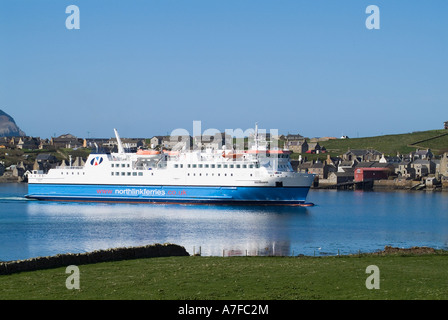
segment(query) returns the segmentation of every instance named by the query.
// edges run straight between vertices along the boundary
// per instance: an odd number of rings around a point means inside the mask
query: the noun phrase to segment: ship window
[[[224,163],[223,168],[227,168],[228,166],[229,165],[225,164]]]
[[[114,174],[114,172],[111,172],[112,177]]]
[[[190,173],[187,173],[188,176],[190,176]]]
[[[60,173],[63,174],[63,172]]]
[[[195,176],[195,173],[193,173],[193,176]]]
[[[121,172],[121,176],[125,176],[125,172]]]
[[[199,173],[199,177],[200,176],[203,174]]]
[[[228,167],[233,168],[234,168],[234,165],[232,164]]]
[[[180,164],[180,168],[183,168],[183,164]]]
[[[241,168],[241,165],[237,164],[236,167],[237,168]]]
[[[121,164],[121,167],[125,167],[125,164]]]
[[[218,176],[220,176],[220,173],[218,173]]]
[[[114,167],[114,164],[111,164],[111,167]]]
[[[251,164],[250,163],[249,168],[253,168],[254,166],[255,165]]]
[[[132,174],[133,176],[137,176],[137,172],[133,172]]]
[[[215,164],[211,164],[211,168],[215,168]]]
[[[221,164],[219,164],[218,163],[217,168],[221,168]]]
[[[192,166],[189,164],[186,166],[189,168]]]
[[[244,164],[243,163],[242,168],[247,168],[247,166],[248,165]]]
[[[201,164],[199,164],[198,167],[201,168],[204,166]]]
[[[143,173],[142,172],[138,172],[138,176],[143,176]]]
[[[198,166],[195,164],[193,164],[192,167],[195,168]]]
[[[174,164],[174,168],[178,168],[178,164]]]
[[[127,164],[128,169],[130,166],[130,164]]]
[[[249,175],[252,176],[252,174]]]
[[[131,176],[131,172],[127,172],[127,176]]]
[[[231,173],[230,176],[233,176],[233,173]]]
[[[224,175],[227,176],[226,172]]]
[[[209,168],[209,164],[205,164],[204,166],[205,168]]]
[[[118,176],[119,176],[119,172],[116,172],[115,175]]]

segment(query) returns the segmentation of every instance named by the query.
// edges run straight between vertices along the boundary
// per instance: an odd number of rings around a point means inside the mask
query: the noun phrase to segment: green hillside
[[[406,154],[417,149],[430,149],[436,155],[438,155],[448,151],[448,130],[431,130],[429,131],[425,131],[402,134],[388,135],[372,137],[359,138],[341,139],[319,142],[320,145],[325,147],[331,155],[340,155],[346,152],[350,149],[374,149],[384,153],[386,155],[396,155],[398,151],[401,154]]]

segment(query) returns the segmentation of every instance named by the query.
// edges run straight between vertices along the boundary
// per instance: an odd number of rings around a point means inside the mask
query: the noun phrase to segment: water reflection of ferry
[[[274,241],[276,242],[264,243],[250,243],[246,244],[242,247],[226,248],[222,250],[222,256],[226,257],[237,256],[284,256],[295,255],[291,250],[289,241]]]
[[[126,153],[115,129],[119,152],[110,154],[90,154],[84,166],[56,167],[45,174],[36,170],[28,175],[28,198],[45,200],[120,202],[237,204],[306,205],[307,195],[315,175],[295,172],[290,163],[290,154],[289,150],[269,149],[260,140],[256,129],[254,146],[249,150],[238,151],[225,149],[219,150],[208,149],[204,150],[159,152],[155,150],[142,150],[136,153]]]

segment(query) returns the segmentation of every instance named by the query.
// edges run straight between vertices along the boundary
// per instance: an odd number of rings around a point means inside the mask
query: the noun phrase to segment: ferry
[[[294,172],[290,160],[291,151],[279,149],[269,149],[260,142],[256,128],[254,138],[255,142],[251,149],[239,151],[222,149],[188,150],[171,151],[141,150],[131,153],[126,152],[116,128],[114,129],[119,151],[112,153],[91,153],[83,166],[61,166],[51,169],[46,172],[35,170],[28,174],[28,191],[27,198],[41,200],[67,201],[118,202],[181,204],[220,204],[285,205],[310,206],[314,204],[306,202],[307,195],[314,180],[314,174]]]

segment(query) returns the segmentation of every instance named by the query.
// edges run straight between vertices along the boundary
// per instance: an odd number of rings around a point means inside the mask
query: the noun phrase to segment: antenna
[[[117,130],[114,128],[115,135],[117,140],[118,146],[118,153],[120,154],[124,154],[124,151],[122,143],[119,135]]]
[[[255,125],[255,131],[254,135],[255,141],[255,149],[258,150],[258,122],[256,122]]]

